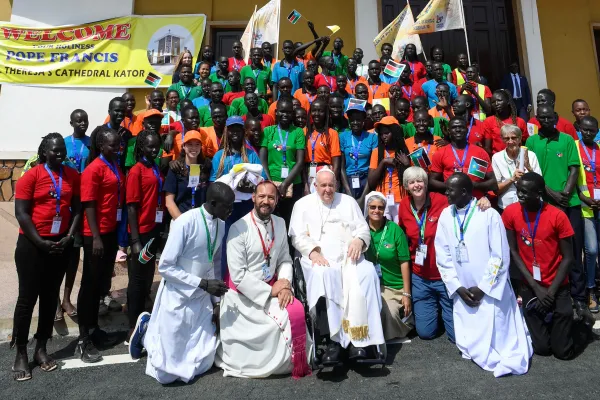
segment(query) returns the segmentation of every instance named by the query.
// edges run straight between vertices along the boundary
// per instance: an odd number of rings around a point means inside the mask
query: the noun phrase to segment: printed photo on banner
[[[399,15],[378,34],[373,41],[377,54],[381,55],[381,46],[385,43],[391,43],[393,47],[392,57],[396,60],[401,60],[403,56],[406,45],[410,43],[414,44],[418,54],[423,52],[419,35],[410,33],[413,27],[414,21],[413,15],[410,6],[406,4],[406,6]]]

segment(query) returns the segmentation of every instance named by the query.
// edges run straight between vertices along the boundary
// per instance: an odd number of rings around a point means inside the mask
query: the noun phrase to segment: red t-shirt
[[[588,187],[589,195],[590,198],[594,198],[594,188],[600,189],[600,147],[595,142],[593,147],[586,146],[581,140],[579,143],[579,150],[584,168],[586,177],[586,183]],[[595,171],[592,171],[591,160],[594,160],[594,148],[595,146]],[[596,187],[594,184],[594,174],[596,177]]]
[[[233,101],[234,100],[245,96],[245,91],[241,90],[243,91],[235,92],[231,92],[225,93],[222,100],[225,105],[230,106]]]
[[[492,116],[487,118],[483,123],[485,139],[492,139],[492,155],[505,149],[506,146],[501,137],[500,131],[502,126],[506,124],[514,125],[511,117],[504,120],[499,124],[496,117]],[[522,132],[522,144],[526,143],[527,138],[529,137],[527,129],[527,125],[524,120],[519,117],[516,117],[517,125]]]
[[[473,145],[469,145],[467,151],[464,164],[461,169],[459,162],[463,159],[465,149],[455,149],[458,159],[455,157],[452,145],[447,145],[438,150],[432,157],[431,172],[439,173],[443,173],[443,180],[445,181],[455,172],[461,172],[466,173],[473,182],[481,182],[486,178],[481,178],[469,172],[471,162],[475,168],[477,163],[472,158],[477,158],[487,163],[487,168],[483,168],[483,165],[480,165],[480,172],[486,174],[492,171],[492,165],[490,157],[485,150],[478,146]],[[473,195],[478,199],[482,197],[484,193],[478,190],[474,190]]]
[[[472,144],[479,144],[483,145],[484,135],[484,129],[483,122],[480,121],[476,119],[473,119],[473,123],[469,136],[469,143]]]
[[[275,125],[275,120],[268,114],[260,114],[259,118],[258,118],[261,124],[261,128],[264,130],[266,127],[270,126]],[[246,121],[247,117],[247,115],[243,115],[242,118],[244,122]]]
[[[411,255],[412,265],[412,272],[424,279],[433,280],[441,280],[439,271],[436,265],[436,259],[434,242],[436,234],[438,221],[442,212],[448,205],[447,197],[441,194],[430,192],[428,195],[430,199],[426,202],[427,214],[425,222],[424,242],[427,247],[427,256],[422,267],[415,263],[415,254],[419,243],[420,231],[417,222],[412,213],[411,208],[411,196],[404,197],[400,203],[399,210],[399,225],[405,232],[409,242],[409,250]],[[423,210],[417,214],[421,218]]]
[[[404,60],[408,65],[411,71],[411,79],[413,82],[417,82],[421,79],[425,78],[427,73],[426,69],[424,65],[424,64],[419,61],[413,62],[409,62],[408,60]]]
[[[239,72],[243,67],[247,65],[244,59],[237,59],[233,57],[229,57],[229,63],[228,72],[235,70]]]
[[[127,176],[126,199],[127,204],[138,203],[138,212],[137,214],[139,234],[147,233],[153,230],[157,224],[156,219],[156,213],[158,209],[163,210],[163,218],[164,220],[165,204],[164,196],[162,189],[165,180],[161,173],[159,172],[161,183],[160,185],[152,167],[148,167],[141,162],[137,162],[130,170]],[[130,232],[130,226],[127,231]]]
[[[119,180],[108,165],[98,157],[87,166],[81,176],[81,202],[96,201],[96,220],[101,235],[115,231],[117,224],[117,209],[124,206],[125,190],[125,177],[117,165],[117,171],[119,175]],[[83,232],[83,236],[92,236],[92,232],[89,226],[87,215],[84,211]],[[120,203],[118,200],[118,193],[120,196]]]
[[[411,102],[414,97],[419,96],[424,96],[421,85],[416,84],[418,83],[414,83],[411,85],[399,85],[400,81],[398,81],[396,86],[399,86],[401,91],[401,97]]]
[[[317,89],[322,86],[327,86],[330,88],[330,92],[334,92],[337,91],[337,86],[336,77],[334,76],[326,76],[321,73],[315,76],[315,77],[313,86]]]
[[[556,129],[571,136],[575,140],[579,140],[576,130],[572,123],[565,119],[559,116],[558,121],[556,125]],[[541,128],[541,125],[538,120],[534,117],[529,120],[528,122],[533,124]]]
[[[58,233],[52,235],[51,231],[53,220],[56,215],[56,191],[53,182],[43,164],[39,164],[28,171],[17,181],[15,191],[15,199],[31,201],[31,219],[36,229],[40,236],[53,236],[62,235],[68,230],[71,218],[71,209],[70,211],[72,196],[80,196],[80,178],[79,174],[75,169],[65,166],[62,167],[63,171],[59,213],[62,219],[60,229]],[[51,170],[57,185],[59,185],[59,174]],[[19,228],[19,234],[24,232]]]
[[[422,94],[422,85],[429,80],[425,77],[420,79],[413,85],[413,90],[419,90]]]
[[[559,245],[560,240],[575,235],[568,218],[564,212],[550,204],[544,203],[535,237],[535,244],[536,260],[540,266],[541,274],[541,285],[548,288],[555,278],[562,257]],[[519,253],[529,271],[533,276],[533,253],[531,236],[524,216],[522,207],[520,203],[514,203],[505,208],[502,217],[506,229],[515,232]],[[537,213],[529,212],[528,217],[533,230]],[[568,278],[565,279],[561,286],[568,284]]]

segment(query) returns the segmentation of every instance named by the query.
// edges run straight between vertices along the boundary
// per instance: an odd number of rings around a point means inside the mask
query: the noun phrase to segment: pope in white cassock
[[[222,240],[224,233],[224,221],[231,213],[235,196],[233,191],[224,183],[212,183],[207,192],[207,201],[202,207],[191,210],[183,214],[173,222],[170,228],[169,236],[161,257],[158,270],[163,278],[159,287],[153,309],[152,314],[144,313],[139,316],[129,347],[131,356],[136,359],[141,357],[142,349],[146,349],[148,357],[145,374],[154,377],[161,385],[180,380],[186,383],[212,367],[218,343],[215,323],[218,323],[218,297],[224,294],[228,289],[220,278],[220,259]]]
[[[336,192],[336,180],[333,172],[325,166],[317,172],[316,183],[316,192],[302,198],[295,203],[290,223],[289,232],[294,247],[302,255],[301,262],[307,289],[307,297],[311,314],[316,319],[317,303],[323,297],[325,300],[330,342],[322,360],[324,365],[336,365],[341,359],[341,348],[349,347],[349,359],[354,360],[368,358],[365,347],[385,343],[384,339],[380,314],[382,308],[379,279],[373,264],[365,260],[363,255],[370,243],[369,227],[357,202],[350,196]]]
[[[310,374],[309,360],[311,342],[307,332],[303,306],[293,295],[291,285],[293,277],[292,261],[289,252],[286,227],[283,219],[272,214],[277,203],[278,189],[271,181],[264,181],[257,185],[253,196],[254,210],[231,226],[227,244],[227,259],[229,275],[225,279],[229,289],[222,299],[220,314],[220,344],[217,351],[215,365],[223,369],[224,375],[246,378],[263,378],[268,376],[292,373],[292,377],[297,378]]]
[[[519,310],[514,293],[508,279],[510,252],[503,223],[499,214],[491,208],[481,212],[472,196],[473,185],[469,177],[462,173],[455,173],[446,180],[446,192],[450,205],[441,214],[435,239],[436,260],[441,276],[454,303],[453,313],[456,343],[464,358],[472,360],[485,370],[493,372],[495,377],[511,374],[523,374],[527,372],[533,351],[527,327]]]

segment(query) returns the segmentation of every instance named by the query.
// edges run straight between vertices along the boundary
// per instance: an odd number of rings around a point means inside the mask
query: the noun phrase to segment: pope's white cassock
[[[492,371],[496,377],[508,374],[523,374],[527,372],[533,352],[530,337],[523,318],[519,310],[514,293],[508,279],[510,256],[505,229],[499,214],[493,209],[482,211],[477,207],[473,198],[470,204],[470,210],[474,209],[472,217],[465,221],[464,241],[467,251],[466,262],[458,255],[460,233],[454,212],[454,206],[447,207],[440,216],[435,241],[437,265],[448,292],[454,303],[453,315],[456,338],[456,344],[464,358],[471,359],[485,370]],[[476,286],[485,293],[478,307],[468,307],[456,291],[461,287],[470,288]],[[461,222],[465,219],[466,207],[457,211]]]
[[[379,279],[374,266],[362,255],[356,264],[347,257],[349,243],[355,238],[363,239],[364,245],[362,251],[366,251],[370,243],[370,234],[368,226],[357,202],[351,197],[345,194],[335,193],[333,201],[330,205],[324,204],[317,193],[313,193],[299,200],[295,203],[290,223],[289,231],[294,248],[302,254],[301,262],[307,289],[307,294],[311,315],[316,316],[315,307],[319,298],[324,297],[326,301],[328,322],[331,340],[340,343],[345,349],[350,342],[356,347],[383,344],[384,340],[380,314],[381,310],[381,299]],[[312,265],[309,255],[316,248],[320,249],[321,255],[329,262],[329,266]]]
[[[170,227],[169,237],[162,254],[159,264],[159,272],[163,278],[160,284],[143,344],[148,354],[146,373],[164,384],[179,380],[186,382],[212,368],[218,343],[212,318],[213,314],[213,303],[219,300],[198,287],[201,279],[219,279],[221,246],[224,230],[224,222],[212,216],[203,207],[188,211],[175,220]],[[214,265],[208,260],[208,240],[214,241],[217,234],[214,250]],[[200,210],[204,211],[210,238],[207,238],[205,225]]]
[[[273,226],[269,221],[266,225],[254,214],[256,226],[252,220],[253,211],[232,225],[229,232],[227,244],[227,258],[230,290],[222,297],[220,313],[220,344],[217,351],[215,365],[223,369],[224,375],[247,378],[262,378],[272,375],[287,374],[293,371],[292,354],[294,349],[303,356],[303,366],[308,367],[311,341],[306,333],[306,325],[299,301],[295,300],[294,307],[300,307],[299,330],[301,343],[294,343],[288,309],[280,309],[278,298],[271,296],[271,287],[270,283],[274,279],[287,279],[291,284],[293,279],[292,261],[290,256],[285,222],[282,218],[272,215]],[[275,242],[270,252],[271,259],[267,266],[260,237],[257,229],[259,229],[267,249],[274,237]]]

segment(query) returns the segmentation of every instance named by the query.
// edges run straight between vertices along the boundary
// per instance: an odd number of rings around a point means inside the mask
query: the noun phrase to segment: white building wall
[[[371,60],[375,59],[379,59],[379,57],[375,51],[373,40],[379,33],[378,0],[354,0],[355,10],[355,25],[356,47],[362,49],[364,53],[363,63],[367,63]]]

